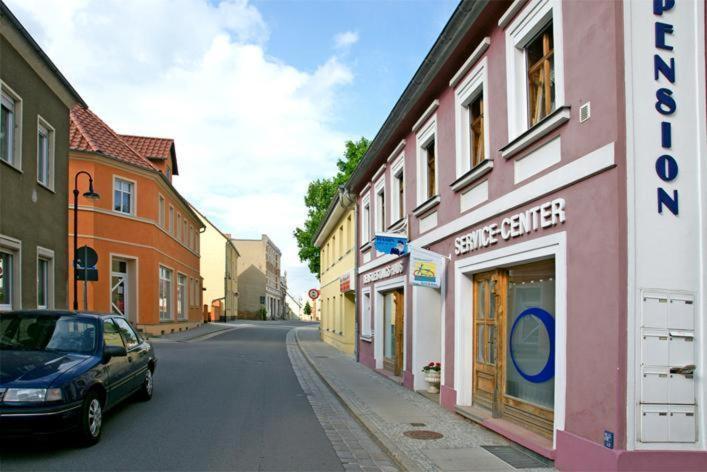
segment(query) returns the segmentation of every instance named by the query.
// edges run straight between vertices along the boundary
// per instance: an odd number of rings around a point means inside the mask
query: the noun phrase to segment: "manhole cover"
[[[423,440],[432,440],[444,438],[442,434],[437,432],[426,430],[413,430],[411,431],[407,431],[402,433],[407,437],[414,439]]]
[[[410,423],[411,426],[416,427],[423,427],[427,425],[425,423],[413,422],[414,423]]]
[[[552,462],[531,451],[512,446],[481,446],[481,447],[505,462],[517,469],[542,468],[552,468]]]

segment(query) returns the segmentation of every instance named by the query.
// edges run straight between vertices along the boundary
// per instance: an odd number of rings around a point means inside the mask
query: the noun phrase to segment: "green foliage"
[[[267,312],[266,308],[263,306],[261,306],[258,312],[258,314],[261,320],[266,320]]]
[[[304,307],[303,312],[304,314],[308,316],[311,315],[312,311],[312,309],[310,303],[307,301]]]
[[[319,277],[320,265],[320,253],[318,248],[314,246],[314,236],[332,200],[336,196],[339,186],[345,184],[361,160],[368,148],[370,141],[363,136],[357,141],[347,141],[344,155],[337,162],[338,171],[336,175],[327,179],[323,178],[315,180],[309,184],[304,200],[307,207],[307,217],[302,227],[295,228],[294,234],[299,248],[298,254],[301,261],[307,263],[310,271]]]

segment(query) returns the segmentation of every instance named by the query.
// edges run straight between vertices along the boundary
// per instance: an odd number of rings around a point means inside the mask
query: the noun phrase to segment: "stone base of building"
[[[704,471],[707,463],[707,451],[676,451],[660,450],[650,451],[646,450],[636,451],[631,451],[607,448],[602,445],[565,431],[557,431],[556,467],[560,470],[575,471],[628,471],[639,470],[648,472],[669,470],[692,471]]]
[[[148,335],[157,336],[165,335],[189,330],[197,327],[203,324],[201,321],[182,321],[180,322],[168,322],[156,324],[138,324],[137,327],[139,331]]]
[[[346,354],[353,356],[354,354],[354,345],[353,341],[347,341],[344,336],[337,333],[329,332],[331,331],[321,330],[321,340],[330,345],[340,351]]]

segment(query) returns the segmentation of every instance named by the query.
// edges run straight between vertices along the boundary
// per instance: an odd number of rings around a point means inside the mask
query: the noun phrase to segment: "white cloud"
[[[203,0],[9,0],[12,9],[95,112],[118,132],[170,137],[176,140],[180,176],[175,178],[177,188],[223,230],[239,237],[255,237],[267,233],[283,251],[283,267],[298,278],[290,281],[293,293],[300,294],[315,282],[298,260],[292,231],[305,217],[303,197],[308,182],[316,177],[335,173],[335,158],[341,154],[346,136],[332,124],[339,90],[354,79],[350,69],[334,56],[323,62],[313,73],[305,72],[266,55],[268,28],[257,9],[243,0],[226,0],[215,6]],[[358,39],[356,33],[344,33],[351,35],[342,41],[352,44]]]
[[[335,47],[340,49],[349,47],[358,42],[359,36],[357,32],[347,31],[336,34],[334,38],[334,43]]]

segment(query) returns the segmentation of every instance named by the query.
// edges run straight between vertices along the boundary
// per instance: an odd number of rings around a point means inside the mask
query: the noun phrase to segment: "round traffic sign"
[[[317,289],[313,288],[308,291],[308,295],[312,300],[316,300],[319,296],[320,295],[320,291]]]
[[[78,248],[75,257],[77,267],[83,268],[88,267],[95,267],[98,259],[98,255],[94,249],[88,246],[83,246]]]

